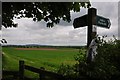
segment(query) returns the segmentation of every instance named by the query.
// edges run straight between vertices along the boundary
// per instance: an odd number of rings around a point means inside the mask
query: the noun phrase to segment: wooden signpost
[[[96,25],[104,28],[108,28],[109,29],[111,24],[109,19],[107,18],[101,17],[103,16],[98,16],[97,13],[97,9],[95,8],[89,8],[88,10],[88,14],[82,16],[75,19],[74,18],[73,26],[74,28],[78,28],[86,26],[88,26],[87,30],[88,28],[87,37],[87,46],[88,48],[91,42],[94,37],[91,35],[95,32],[91,31],[93,30],[93,25]],[[94,35],[98,34],[97,33],[97,30],[96,33]]]
[[[109,29],[111,24],[109,19],[107,18],[102,17],[100,16],[96,16],[96,25],[104,28],[108,28]]]

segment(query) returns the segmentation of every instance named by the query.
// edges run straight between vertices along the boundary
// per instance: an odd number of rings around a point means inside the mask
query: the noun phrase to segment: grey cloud
[[[72,12],[71,13],[72,22],[70,23],[66,23],[68,22],[61,21],[60,24],[56,25],[52,28],[48,28],[46,27],[46,23],[44,21],[38,22],[33,22],[32,19],[27,19],[15,20],[17,23],[17,20],[19,24],[18,28],[14,29],[15,28],[7,29],[3,29],[3,37],[7,39],[10,44],[26,44],[31,43],[46,44],[63,45],[85,45],[87,41],[87,27],[80,28],[74,29],[72,23],[74,19],[81,16],[86,14],[87,13],[87,9],[81,9],[81,11],[80,13],[76,13]],[[98,30],[98,34],[103,35],[105,34],[109,36],[110,37],[112,37],[113,34],[117,35],[118,28],[117,26],[118,23],[116,19],[117,19],[117,12],[115,2],[114,4],[110,3],[106,4],[107,3],[94,3],[93,5],[97,8],[99,12],[97,13],[103,16],[107,17],[111,19],[112,24],[110,29],[104,29],[99,27]],[[101,6],[102,5],[104,6]]]
[[[118,3],[116,2],[94,2],[92,3],[97,9],[97,11],[98,15],[102,16],[106,18],[109,18],[111,22],[111,26],[110,29],[106,29],[101,27],[98,28],[98,34],[104,36],[102,35],[106,35],[110,38],[112,38],[113,35],[118,36]]]
[[[114,13],[116,12],[113,12],[119,10],[117,9],[118,7],[118,3],[116,2],[93,2],[92,5],[93,3],[93,8],[94,6],[97,10],[98,15],[102,15],[103,17],[103,15],[107,17],[111,17],[110,16],[114,17]]]
[[[118,38],[120,41],[120,2],[119,0],[118,7]]]

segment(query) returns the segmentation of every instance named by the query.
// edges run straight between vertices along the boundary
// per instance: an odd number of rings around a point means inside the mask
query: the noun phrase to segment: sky
[[[33,22],[32,19],[25,18],[17,20],[18,19],[13,20],[18,23],[18,27],[16,28],[7,28],[2,27],[2,38],[6,39],[8,43],[6,44],[32,44],[49,45],[53,45],[64,46],[62,45],[69,46],[82,46],[87,44],[87,26],[74,29],[73,25],[73,21],[74,19],[83,15],[87,14],[87,9],[83,8],[82,7],[80,13],[76,13],[72,11],[71,12],[71,17],[72,21],[69,23],[62,21],[58,24],[56,25],[52,28],[48,28],[46,27],[46,23],[44,21],[38,22]],[[93,7],[97,9],[97,15],[105,17],[110,19],[111,23],[110,29],[103,28],[101,27],[97,27],[97,34],[100,36],[108,35],[107,40],[114,38],[111,36],[116,35],[114,36],[118,37],[118,2],[91,2],[92,6]]]

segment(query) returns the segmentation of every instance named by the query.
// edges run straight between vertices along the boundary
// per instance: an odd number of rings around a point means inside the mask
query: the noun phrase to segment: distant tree
[[[5,28],[12,27],[17,27],[17,23],[16,25],[13,20],[15,18],[19,19],[27,17],[25,18],[32,18],[34,22],[35,21],[39,21],[44,20],[46,23],[47,21],[47,27],[52,27],[55,25],[53,24],[58,24],[62,18],[63,21],[70,22],[71,20],[70,11],[79,12],[81,7],[88,8],[91,6],[90,3],[91,2],[3,2],[2,5],[2,24]]]

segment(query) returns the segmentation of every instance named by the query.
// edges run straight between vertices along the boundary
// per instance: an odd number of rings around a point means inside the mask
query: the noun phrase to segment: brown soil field
[[[56,50],[58,49],[52,48],[16,48],[14,49],[21,50]]]

